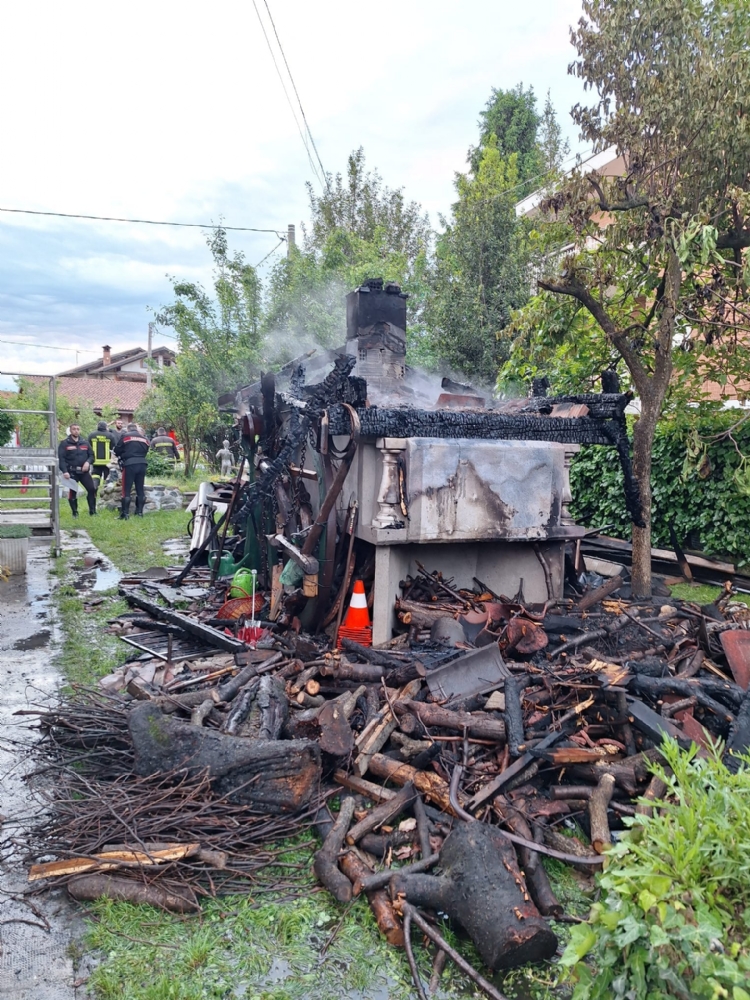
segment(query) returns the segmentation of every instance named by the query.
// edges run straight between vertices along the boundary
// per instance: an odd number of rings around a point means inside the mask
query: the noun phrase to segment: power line
[[[34,347],[62,351],[67,351],[75,353],[99,353],[91,349],[79,349],[69,348],[40,344],[32,342],[20,342],[9,340],[0,339],[0,343],[28,347]]]
[[[290,97],[282,74],[277,62],[276,57],[271,44],[255,0],[252,0],[255,11],[265,40],[285,96],[305,149],[311,169],[318,181],[322,183],[315,164],[312,158],[305,133],[302,128],[299,122]]]
[[[254,270],[256,270],[273,254],[277,251],[284,241],[282,238],[277,245],[267,254],[254,266]]]
[[[218,229],[237,231],[267,233],[273,233],[283,241],[286,237],[280,231],[273,229],[234,226],[219,224],[189,223],[162,221],[132,218],[109,217],[87,214],[57,212],[0,207],[0,212],[79,219],[99,221],[108,221],[178,227]]]
[[[299,106],[300,111],[305,127],[318,162],[327,188],[330,188],[328,177],[324,168],[308,122],[306,117],[298,91],[294,80],[269,7],[267,0],[263,0],[270,21],[291,83]]]

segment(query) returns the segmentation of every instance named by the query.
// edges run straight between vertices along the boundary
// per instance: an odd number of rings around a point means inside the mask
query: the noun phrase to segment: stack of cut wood
[[[151,901],[170,908],[195,909],[202,894],[237,890],[244,878],[254,893],[269,870],[269,888],[290,891],[272,866],[275,842],[292,831],[316,826],[322,840],[313,864],[314,874],[342,904],[364,893],[387,940],[410,951],[409,925],[433,928],[421,911],[445,912],[471,936],[484,963],[493,970],[551,956],[557,943],[549,921],[565,916],[545,872],[545,855],[594,873],[626,818],[657,806],[666,786],[652,771],[664,736],[703,748],[723,737],[730,768],[750,743],[750,635],[747,610],[727,592],[715,606],[625,601],[617,577],[578,601],[537,609],[488,591],[478,580],[474,592],[458,591],[439,575],[421,570],[397,605],[407,632],[380,650],[345,641],[339,652],[315,637],[269,631],[258,649],[224,653],[222,667],[205,658],[183,664],[161,683],[132,680],[120,694],[80,693],[40,719],[50,738],[41,745],[63,776],[50,790],[49,820],[28,839],[34,885],[63,878],[80,899],[95,893],[141,899],[147,886],[157,890]],[[457,638],[424,642],[427,626],[446,616],[462,628]],[[210,643],[209,609],[203,609],[202,638]],[[139,614],[162,615],[138,602]],[[493,989],[472,969],[483,989]]]

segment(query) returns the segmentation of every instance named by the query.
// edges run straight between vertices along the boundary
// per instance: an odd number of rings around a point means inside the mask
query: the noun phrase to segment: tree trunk
[[[662,401],[641,393],[641,414],[635,425],[633,437],[633,472],[639,484],[642,514],[645,527],[632,526],[632,593],[634,597],[647,598],[651,596],[652,588],[651,565],[651,521],[652,499],[651,483],[652,449],[656,424]]]

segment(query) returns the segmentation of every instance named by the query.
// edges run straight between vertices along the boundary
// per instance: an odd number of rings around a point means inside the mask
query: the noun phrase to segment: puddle
[[[43,630],[23,639],[20,639],[13,643],[12,649],[24,651],[36,649],[49,645],[51,634],[51,630]]]
[[[104,591],[117,587],[122,576],[121,572],[114,568],[111,569],[107,568],[97,567],[93,584],[91,589],[95,591]]]
[[[72,586],[79,591],[103,592],[117,587],[123,574],[109,562],[103,566],[98,565],[80,572],[76,579],[72,581]]]

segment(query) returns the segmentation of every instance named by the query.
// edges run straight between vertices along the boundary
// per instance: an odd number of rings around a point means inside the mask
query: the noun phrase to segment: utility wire
[[[281,239],[278,244],[255,265],[254,266],[254,270],[256,270],[271,256],[279,249],[285,240]]]
[[[321,178],[312,157],[305,132],[300,124],[278,63],[257,5],[256,0],[252,0],[255,11],[270,54],[285,96],[305,149],[311,169],[322,187],[325,178]]]
[[[28,347],[35,347],[45,349],[49,349],[61,351],[67,351],[75,353],[99,353],[91,349],[80,349],[69,348],[40,344],[32,342],[20,342],[9,340],[0,339],[0,343]]]
[[[283,241],[287,237],[278,230],[271,229],[214,224],[173,222],[131,218],[111,217],[105,217],[96,215],[33,210],[0,207],[0,212],[90,220],[99,221],[109,221],[166,226],[211,229],[266,233],[273,233]]]
[[[324,168],[308,122],[303,108],[300,96],[295,83],[274,21],[268,4],[268,0],[264,0],[264,4],[268,14],[274,33],[281,54],[293,89],[298,103],[303,122],[318,162],[326,186],[330,191],[330,185],[328,180],[328,176]]]

